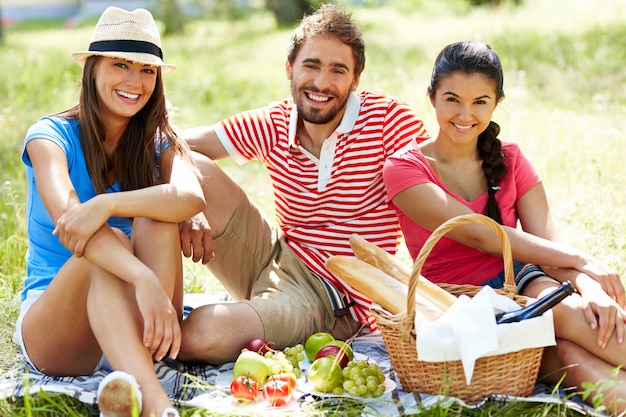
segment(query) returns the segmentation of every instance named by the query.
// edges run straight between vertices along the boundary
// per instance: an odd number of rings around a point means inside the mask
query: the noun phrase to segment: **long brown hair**
[[[140,189],[164,182],[160,175],[156,147],[157,143],[168,143],[175,152],[191,162],[189,149],[185,142],[179,139],[169,120],[161,71],[158,67],[155,88],[150,98],[143,108],[131,118],[125,131],[122,135],[113,155],[108,156],[104,147],[104,133],[105,129],[101,106],[95,83],[96,68],[101,57],[92,55],[86,61],[84,66],[79,104],[59,114],[59,116],[78,119],[81,145],[85,158],[88,171],[97,193],[104,193],[112,185],[107,180],[107,173],[113,169],[115,181],[119,181],[121,191]]]
[[[467,74],[480,74],[494,81],[496,93],[496,103],[500,102],[504,98],[503,83],[503,72],[499,57],[486,43],[466,41],[449,44],[439,54],[435,62],[428,91],[432,99],[442,78],[446,77],[456,72]],[[490,121],[489,125],[478,137],[477,148],[479,156],[482,161],[482,168],[485,175],[488,195],[488,199],[484,214],[501,224],[503,219],[494,194],[500,189],[500,180],[505,174],[507,168],[503,161],[504,156],[501,150],[501,142],[499,138],[500,128],[496,122]]]

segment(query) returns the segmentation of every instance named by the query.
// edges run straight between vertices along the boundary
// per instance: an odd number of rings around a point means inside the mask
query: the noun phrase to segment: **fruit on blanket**
[[[270,406],[277,407],[285,406],[291,401],[292,395],[292,389],[289,382],[283,380],[277,379],[269,378],[263,389],[263,395],[264,399],[268,402]]]
[[[285,372],[295,373],[296,378],[301,377],[300,361],[304,359],[304,348],[302,344],[298,344],[292,347],[286,347],[282,350],[270,350],[263,355],[270,372],[270,375],[279,374]]]
[[[307,358],[310,362],[314,361],[316,355],[320,349],[330,342],[335,340],[331,334],[324,332],[319,332],[313,334],[307,338],[304,346],[305,354]]]
[[[261,338],[253,338],[246,343],[243,348],[260,354],[261,355],[265,355],[265,353],[269,352],[274,350],[274,345],[273,343]]]
[[[265,382],[270,372],[264,357],[257,353],[249,350],[243,350],[236,360],[233,369],[233,377],[236,378],[240,376],[246,376],[255,380],[258,386],[261,387]]]
[[[273,375],[268,376],[268,381],[273,380],[279,380],[288,383],[292,390],[296,388],[297,383],[297,379],[294,373],[290,372],[284,372],[279,374]]]
[[[230,385],[230,392],[232,396],[236,398],[240,402],[251,402],[256,400],[258,395],[259,390],[257,382],[253,379],[247,376],[242,375],[233,379]]]
[[[308,379],[314,389],[324,393],[332,392],[336,388],[341,388],[343,381],[342,369],[332,356],[326,356],[318,359],[314,360],[308,372]]]
[[[345,393],[355,397],[377,398],[383,395],[386,389],[385,384],[386,377],[383,372],[376,363],[365,360],[355,360],[350,362],[342,371],[343,381],[342,387]]]
[[[316,355],[315,360],[324,357],[330,357],[336,360],[340,367],[345,368],[350,360],[346,351],[341,347],[337,345],[332,344],[328,344],[321,348]]]
[[[287,356],[294,357],[299,361],[300,361],[304,360],[305,356],[304,351],[304,346],[301,344],[296,344],[295,346],[291,347],[286,347],[282,350]]]
[[[283,349],[283,351],[287,357],[291,362],[293,366],[293,371],[298,378],[300,375],[299,363],[305,359],[305,355],[304,348],[303,344],[297,344],[292,347],[287,347]]]
[[[347,353],[348,357],[348,358],[351,362],[354,358],[354,354],[352,349],[350,345],[342,340],[337,339],[335,340],[330,342],[326,345],[336,345],[340,347]]]

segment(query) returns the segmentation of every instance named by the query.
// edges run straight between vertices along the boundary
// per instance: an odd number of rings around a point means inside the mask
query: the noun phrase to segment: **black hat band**
[[[99,41],[91,43],[89,49],[90,52],[123,52],[146,53],[156,56],[163,60],[163,56],[161,48],[152,43],[143,41],[131,40],[110,40],[106,41]]]

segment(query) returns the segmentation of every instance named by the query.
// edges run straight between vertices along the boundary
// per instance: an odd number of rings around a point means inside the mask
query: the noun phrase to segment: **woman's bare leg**
[[[162,388],[154,370],[153,358],[142,342],[143,327],[133,288],[128,284],[93,265],[84,259],[71,258],[37,302],[33,305],[24,319],[23,334],[29,357],[40,370],[52,375],[85,375],[93,370],[104,353],[114,369],[130,373],[137,379],[143,394],[143,416],[160,415],[164,409],[171,406],[171,401]],[[169,296],[177,297],[177,311],[182,311],[182,265],[177,225],[138,219],[133,231],[133,243],[139,258],[157,274]],[[124,236],[119,237],[128,250],[132,250],[130,242]]]
[[[615,332],[605,348],[600,347],[596,341],[598,330],[593,330],[586,320],[582,308],[581,296],[576,293],[566,298],[552,309],[554,317],[555,333],[557,338],[568,340],[578,345],[593,355],[598,357],[613,366],[617,366],[623,363],[626,357],[626,343],[617,343]],[[530,283],[524,294],[525,295],[536,298],[541,298],[561,284],[550,278],[539,278]]]
[[[602,349],[597,343],[597,330],[592,329],[585,319],[582,309],[581,297],[577,294],[573,294],[553,308],[555,331],[557,342],[556,348],[546,349],[540,372],[540,376],[547,382],[557,383],[564,376],[565,387],[574,387],[578,393],[584,391],[583,383],[587,382],[598,387],[605,386],[606,390],[590,395],[586,402],[593,404],[593,399],[600,395],[603,403],[611,412],[622,411],[626,408],[626,371],[617,368],[623,364],[626,357],[626,343],[618,344],[615,333],[606,347]],[[548,278],[541,278],[532,282],[524,294],[536,298],[544,296],[560,284]]]
[[[606,407],[606,411],[611,415],[618,415],[626,409],[626,371],[611,365],[590,353],[576,344],[566,340],[559,339],[556,348],[546,349],[540,372],[540,379],[545,382],[560,383],[563,388],[570,388],[581,396],[586,390],[585,383],[589,383],[591,387],[589,394],[585,399],[590,405],[602,405]]]

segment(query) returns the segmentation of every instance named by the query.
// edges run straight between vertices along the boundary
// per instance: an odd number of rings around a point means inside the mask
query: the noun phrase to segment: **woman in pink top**
[[[564,386],[581,388],[584,381],[596,383],[600,380],[614,378],[607,372],[616,369],[626,359],[626,346],[623,342],[625,325],[624,288],[618,273],[588,255],[561,243],[551,217],[545,190],[536,171],[514,143],[502,143],[498,138],[499,126],[490,119],[498,103],[504,97],[502,68],[498,57],[487,44],[476,42],[458,42],[446,46],[436,59],[428,92],[440,127],[438,135],[419,144],[414,143],[385,161],[384,180],[392,206],[397,211],[410,253],[415,258],[428,236],[445,221],[461,214],[482,213],[502,224],[511,242],[518,288],[525,295],[539,299],[568,279],[579,291],[553,308],[558,346],[546,349],[540,374],[544,381],[557,383],[565,375]],[[465,225],[455,229],[436,244],[423,269],[423,274],[434,282],[502,286],[503,278],[500,242],[494,233],[483,225]],[[623,410],[626,399],[626,372],[618,368],[615,384],[601,395],[612,413]]]

